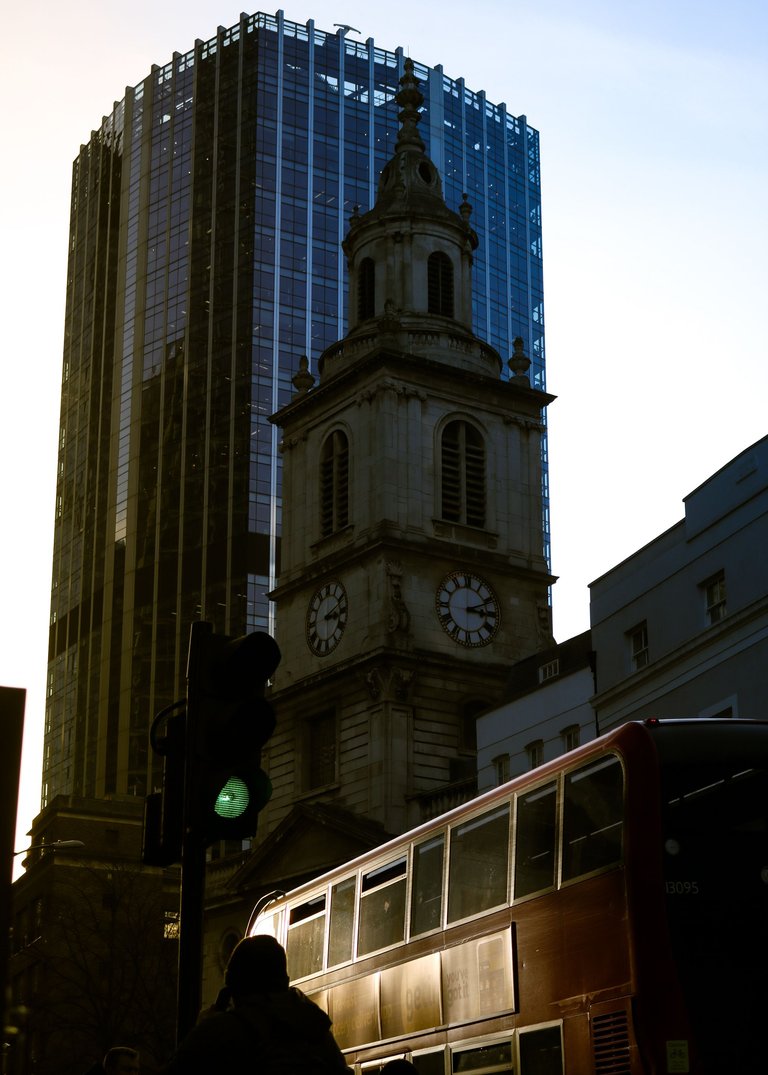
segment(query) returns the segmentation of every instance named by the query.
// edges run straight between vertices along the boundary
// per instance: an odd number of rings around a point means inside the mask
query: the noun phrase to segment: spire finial
[[[527,372],[531,364],[530,360],[526,355],[524,351],[524,340],[519,336],[513,340],[513,354],[508,361],[508,365],[516,380],[524,380],[529,383]]]
[[[396,153],[409,148],[414,148],[421,152],[425,151],[425,146],[416,126],[421,118],[419,110],[425,99],[419,88],[419,83],[414,74],[414,62],[409,56],[404,63],[404,73],[400,81],[400,89],[395,98],[400,107],[399,120],[401,125],[395,150]]]
[[[301,394],[307,393],[313,386],[315,382],[315,377],[309,370],[309,361],[306,355],[301,355],[299,362],[299,371],[292,377],[292,382],[297,391]]]

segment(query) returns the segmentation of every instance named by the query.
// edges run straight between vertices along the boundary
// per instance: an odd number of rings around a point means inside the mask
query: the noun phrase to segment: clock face
[[[462,646],[473,647],[486,645],[492,640],[497,631],[500,621],[500,611],[497,599],[491,588],[482,578],[469,572],[456,571],[450,574],[443,580],[436,594],[436,611],[442,627],[453,640]]]
[[[306,622],[307,639],[310,649],[319,656],[327,655],[334,649],[341,639],[347,620],[347,594],[342,584],[336,580],[324,585],[315,592],[309,604]]]

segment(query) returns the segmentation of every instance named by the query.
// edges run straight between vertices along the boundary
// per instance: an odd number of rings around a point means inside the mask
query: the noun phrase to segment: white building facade
[[[478,791],[483,791],[500,784],[593,739],[595,735],[594,714],[589,700],[595,691],[594,664],[590,635],[588,631],[559,645],[555,645],[515,664],[507,686],[507,699],[504,704],[480,716],[477,721],[478,771]]]
[[[592,699],[600,733],[628,720],[651,717],[722,716],[753,718],[765,717],[768,650],[768,442],[767,436],[741,453],[686,497],[684,519],[591,584],[590,613],[593,645],[597,655],[597,693]]]
[[[591,631],[515,664],[503,705],[478,717],[478,790],[490,788],[625,722],[653,717],[703,717],[766,718],[768,671],[768,443],[767,436],[735,457],[684,499],[685,515],[681,521],[593,582],[590,587]]]

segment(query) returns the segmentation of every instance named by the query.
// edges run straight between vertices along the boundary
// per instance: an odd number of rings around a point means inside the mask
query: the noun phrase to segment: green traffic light
[[[216,815],[225,819],[231,819],[241,817],[248,808],[250,800],[249,788],[243,780],[237,777],[231,777],[218,793],[214,807]]]

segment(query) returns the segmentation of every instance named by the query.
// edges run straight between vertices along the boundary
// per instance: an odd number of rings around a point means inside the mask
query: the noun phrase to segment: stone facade
[[[284,509],[280,582],[273,595],[283,659],[273,682],[278,728],[268,746],[267,762],[275,791],[264,818],[269,831],[304,797],[331,801],[399,833],[421,819],[420,795],[450,783],[475,750],[473,716],[499,699],[510,664],[550,642],[547,589],[551,581],[543,552],[541,489],[542,413],[551,397],[530,387],[521,345],[510,380],[501,380],[501,356],[473,333],[471,323],[471,262],[476,241],[467,202],[455,213],[443,203],[439,177],[417,133],[419,89],[407,64],[401,90],[402,126],[394,157],[382,174],[376,206],[363,216],[353,215],[345,245],[350,282],[350,333],[321,356],[318,382],[304,364],[294,380],[298,393],[273,419],[282,429]],[[314,763],[317,749],[325,749],[329,763],[323,771]],[[342,445],[338,471],[327,446]],[[341,495],[345,504],[334,520],[334,499]]]

